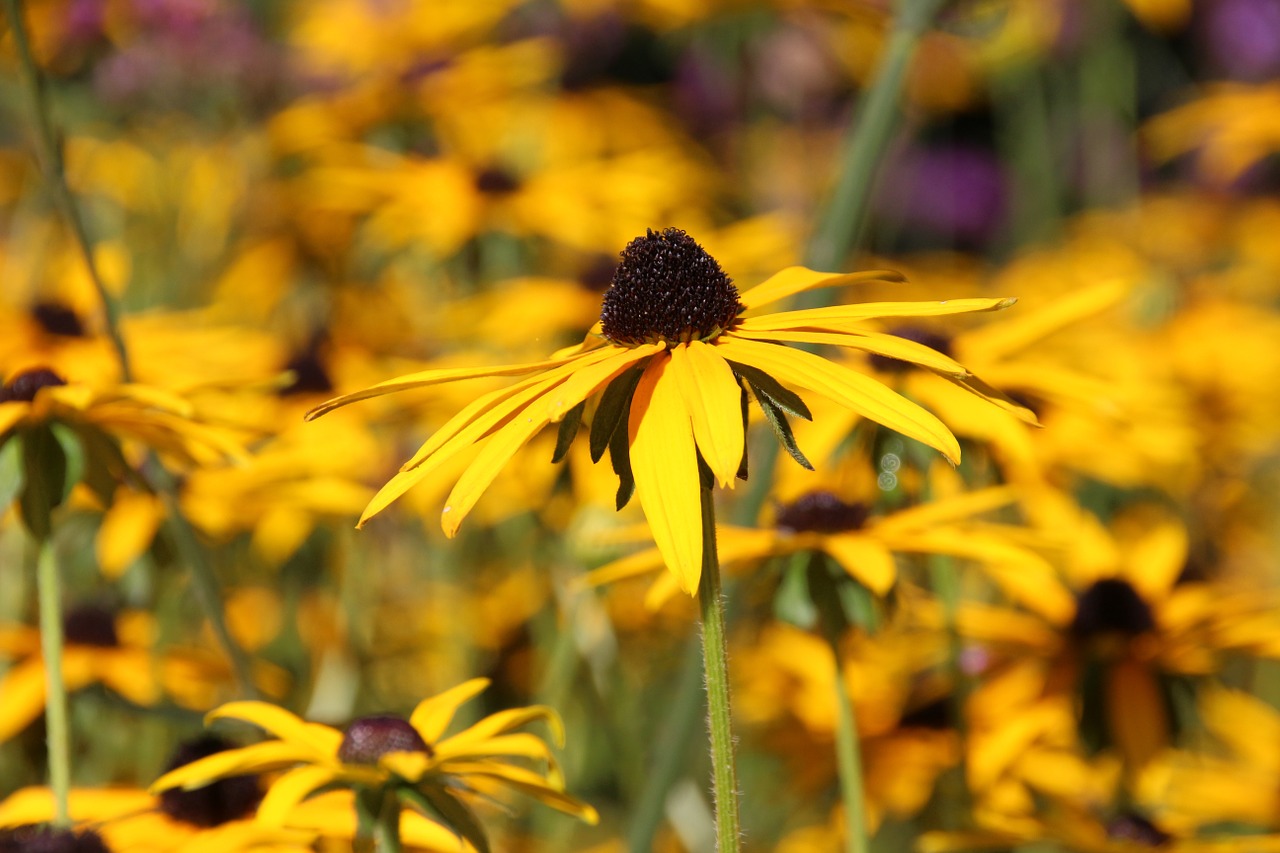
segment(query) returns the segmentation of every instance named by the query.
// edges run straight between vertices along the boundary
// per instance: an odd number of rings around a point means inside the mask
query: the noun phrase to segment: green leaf
[[[5,512],[24,486],[24,478],[21,437],[14,433],[0,447],[0,513]]]
[[[489,842],[481,822],[472,809],[443,788],[432,786],[417,787],[401,786],[398,790],[399,795],[420,811],[430,817],[437,819],[457,835],[472,845],[478,853],[491,853]]]
[[[779,441],[795,461],[805,468],[812,471],[814,467],[799,449],[784,410],[767,395],[761,392],[756,394],[756,400],[773,430]]]
[[[636,367],[630,369],[612,381],[603,392],[592,421],[589,439],[592,462],[598,462],[602,457],[606,448],[610,447],[611,440],[621,424],[624,435],[626,430],[626,415],[629,410],[630,401],[641,377],[642,368]]]
[[[87,460],[83,481],[105,505],[109,505],[114,499],[117,486],[125,480],[129,471],[129,465],[117,443],[99,430],[85,429],[77,432]]]
[[[629,456],[629,443],[628,430],[624,423],[629,418],[630,402],[630,395],[625,400],[622,416],[624,425],[619,428],[615,428],[608,444],[610,459],[614,472],[619,478],[619,486],[616,497],[616,509],[619,511],[626,506],[634,495],[635,483]]]
[[[773,600],[773,609],[775,617],[782,621],[806,630],[812,630],[818,623],[819,613],[812,600],[808,582],[808,565],[811,555],[802,552],[794,555],[783,572],[781,580]]]
[[[23,521],[32,535],[39,541],[46,541],[52,533],[51,512],[63,502],[67,489],[68,459],[61,443],[47,425],[23,431],[24,487],[18,499]]]
[[[578,433],[585,407],[585,401],[582,401],[569,410],[559,425],[556,444],[552,459],[553,464],[561,462],[565,457]]]
[[[766,396],[779,408],[791,415],[812,421],[812,414],[800,396],[786,388],[766,372],[756,368],[734,362],[729,362],[735,374],[749,382],[757,397]]]
[[[56,422],[49,425],[50,429],[61,448],[66,460],[66,469],[64,475],[63,489],[59,504],[69,495],[72,488],[83,479],[87,465],[85,449],[76,431],[67,425]]]

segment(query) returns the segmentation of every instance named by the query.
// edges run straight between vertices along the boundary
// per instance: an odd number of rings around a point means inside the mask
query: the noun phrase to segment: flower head
[[[601,318],[582,344],[565,349],[540,362],[471,369],[440,369],[404,376],[328,401],[308,414],[311,419],[344,405],[391,392],[486,376],[526,376],[519,382],[477,398],[436,432],[368,504],[360,525],[473,444],[483,447],[454,487],[441,514],[444,532],[451,537],[504,465],[548,423],[560,423],[554,462],[562,458],[579,432],[589,400],[597,397],[588,432],[593,461],[608,453],[619,482],[618,508],[637,495],[664,560],[683,590],[691,594],[699,587],[703,544],[700,489],[704,484],[732,488],[737,478],[746,478],[745,440],[747,405],[753,398],[793,458],[808,467],[793,438],[786,416],[811,417],[804,400],[786,385],[807,389],[938,450],[954,463],[959,460],[960,446],[948,428],[929,412],[866,375],[786,343],[844,346],[920,365],[988,398],[990,391],[955,360],[922,344],[874,331],[864,321],[996,310],[1012,305],[1013,299],[984,298],[931,302],[868,303],[750,316],[756,309],[808,290],[871,280],[902,280],[896,272],[880,271],[838,275],[791,266],[741,295],[717,262],[683,231],[669,229],[640,237],[627,245],[604,301]]]

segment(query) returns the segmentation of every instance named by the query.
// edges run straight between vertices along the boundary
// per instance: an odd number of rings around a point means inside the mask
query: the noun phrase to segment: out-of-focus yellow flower
[[[1149,120],[1140,132],[1147,150],[1157,162],[1164,162],[1193,151],[1198,151],[1197,161],[1204,174],[1215,183],[1228,184],[1240,177],[1247,169],[1280,149],[1280,84],[1215,83],[1204,87],[1193,101]]]
[[[933,415],[870,378],[784,343],[837,344],[919,363],[982,395],[982,386],[961,364],[925,346],[865,329],[865,321],[882,317],[938,316],[1006,308],[1014,300],[1001,298],[921,302],[870,303],[743,317],[748,312],[804,291],[895,275],[881,271],[835,275],[792,266],[741,296],[716,262],[684,232],[672,229],[633,240],[624,252],[598,322],[581,345],[562,350],[546,361],[498,367],[430,371],[398,378],[327,402],[308,415],[313,418],[346,404],[404,390],[478,377],[533,374],[531,378],[479,398],[438,431],[376,496],[360,519],[362,524],[457,455],[482,440],[486,443],[457,483],[442,513],[442,527],[452,537],[483,491],[515,453],[550,422],[561,422],[556,458],[561,459],[578,432],[587,399],[603,391],[591,428],[592,457],[599,459],[607,448],[620,479],[619,508],[636,492],[664,560],[685,592],[697,592],[703,549],[699,453],[709,469],[711,482],[731,488],[744,460],[747,388],[760,404],[784,444],[793,444],[785,414],[809,415],[803,400],[781,382],[808,388],[958,460],[960,447],[946,426]]]
[[[563,778],[551,750],[541,738],[516,729],[536,720],[548,721],[558,741],[564,741],[558,714],[543,705],[493,713],[458,733],[444,736],[459,707],[485,689],[488,679],[474,679],[421,702],[407,721],[393,716],[371,716],[354,720],[344,732],[324,725],[306,722],[281,708],[261,702],[233,702],[210,713],[206,720],[233,719],[247,721],[275,735],[276,739],[202,758],[166,773],[151,786],[152,793],[177,788],[190,790],[227,776],[288,770],[272,783],[257,812],[257,819],[268,825],[283,826],[298,805],[328,785],[361,790],[385,790],[413,805],[422,796],[446,815],[455,815],[473,795],[490,796],[505,789],[524,793],[545,804],[593,824],[598,819],[594,808],[564,793]],[[545,773],[525,766],[529,761],[547,766]],[[333,815],[334,820],[349,823],[352,815]],[[454,827],[469,836],[469,826]]]
[[[228,663],[218,655],[201,648],[176,648],[158,651],[154,646],[154,616],[142,611],[126,611],[117,615],[110,610],[88,605],[68,610],[64,620],[65,644],[62,667],[65,690],[72,692],[100,683],[134,704],[149,708],[167,697],[185,707],[202,711],[234,686],[234,675]],[[6,741],[41,715],[45,704],[47,687],[38,629],[23,625],[0,626],[0,654],[14,662],[0,681],[5,700],[0,710],[0,741]],[[277,696],[285,687],[280,670],[261,663],[254,674],[260,687]]]

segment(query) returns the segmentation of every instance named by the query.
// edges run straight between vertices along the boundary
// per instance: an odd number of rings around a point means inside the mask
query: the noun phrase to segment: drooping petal
[[[1013,504],[1018,498],[1017,490],[1009,486],[996,486],[969,492],[898,511],[886,516],[874,519],[871,523],[879,533],[902,534],[914,529],[925,529],[983,514]]]
[[[257,819],[270,826],[282,826],[293,809],[311,794],[336,778],[335,769],[330,767],[309,765],[296,768],[285,773],[273,782],[258,808]]]
[[[824,536],[822,548],[829,554],[854,578],[876,595],[883,596],[889,591],[896,579],[896,567],[892,553],[881,543],[872,537],[851,533]]]
[[[873,270],[844,274],[820,272],[800,266],[792,266],[782,270],[740,295],[740,302],[749,310],[813,289],[838,286],[867,281],[901,282],[906,280],[902,273],[886,270]]]
[[[447,729],[458,709],[468,701],[481,693],[489,686],[490,680],[486,678],[475,678],[458,685],[440,694],[426,699],[419,703],[411,715],[409,721],[429,746],[437,743]]]
[[[749,341],[726,334],[717,339],[723,355],[730,360],[742,362],[766,372],[779,380],[810,389],[854,410],[865,417],[933,447],[954,463],[960,462],[960,448],[958,442],[948,428],[932,414],[873,379],[813,354],[786,346]]]
[[[305,420],[312,420],[345,405],[395,392],[468,379],[496,376],[511,376],[538,372],[574,361],[583,355],[581,351],[574,351],[562,356],[541,361],[515,365],[463,368],[446,368],[423,371],[391,379],[362,390],[330,399],[308,412]]]
[[[1017,298],[971,298],[939,301],[885,302],[858,303],[770,314],[740,320],[733,331],[796,330],[841,332],[861,330],[856,324],[870,319],[944,316],[957,314],[1001,310],[1015,304]]]
[[[438,748],[445,751],[458,751],[480,743],[488,739],[503,735],[531,722],[540,720],[547,722],[556,745],[563,745],[565,735],[562,721],[557,712],[548,706],[529,706],[501,711],[484,718],[466,729],[438,744]]]
[[[741,462],[745,438],[740,402],[741,390],[728,363],[715,352],[715,348],[699,341],[693,341],[672,348],[669,369],[674,378],[690,417],[695,441],[705,460],[722,487],[732,487]]]
[[[309,849],[315,843],[317,834],[313,831],[279,827],[271,827],[254,821],[238,821],[217,827],[200,831],[189,840],[172,849],[174,853],[224,853],[238,850]]]
[[[963,332],[955,338],[955,346],[962,359],[971,353],[980,353],[983,361],[992,361],[1022,350],[1071,325],[1098,314],[1118,304],[1132,289],[1133,283],[1122,279],[1109,279],[1071,291],[1042,306],[1029,309],[1020,308],[1015,317]]]
[[[47,684],[42,660],[38,656],[16,664],[5,673],[0,681],[0,696],[4,697],[0,705],[0,744],[24,729],[41,715],[45,706]]]
[[[250,723],[283,740],[305,746],[318,755],[332,758],[336,755],[343,738],[342,733],[330,727],[306,721],[279,706],[257,701],[238,701],[225,704],[211,711],[206,717],[206,724],[221,719],[235,719]]]
[[[628,426],[631,465],[641,506],[668,568],[675,574],[682,588],[691,595],[697,592],[701,570],[702,550],[701,487],[691,420],[676,382],[668,370],[670,359],[659,356],[652,359],[643,374],[632,400]]]
[[[177,768],[163,775],[150,786],[149,790],[154,793],[173,788],[195,789],[229,776],[269,772],[297,764],[310,763],[316,759],[314,751],[298,743],[274,740],[218,753]]]
[[[733,333],[735,337],[761,341],[783,341],[848,347],[907,362],[950,376],[965,376],[969,373],[964,366],[948,356],[922,344],[890,334],[872,333],[842,333],[803,331],[757,331],[736,329]]]
[[[565,793],[558,787],[534,771],[512,765],[493,763],[458,763],[450,763],[448,771],[459,776],[495,780],[501,782],[502,786],[513,788],[532,797],[542,803],[558,810],[577,817],[592,825],[598,822],[598,814],[593,807]]]

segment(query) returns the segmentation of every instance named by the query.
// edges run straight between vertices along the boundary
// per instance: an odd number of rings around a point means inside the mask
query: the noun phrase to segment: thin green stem
[[[847,823],[845,846],[846,853],[867,853],[869,846],[868,842],[861,751],[856,719],[856,713],[843,676],[843,663],[838,641],[833,641],[832,645],[835,674],[834,684],[837,702],[838,721],[836,735],[836,746],[841,795]]]
[[[160,491],[166,508],[165,526],[182,562],[188,566],[196,593],[202,608],[212,627],[216,639],[231,663],[242,695],[258,699],[260,695],[253,678],[251,660],[231,635],[223,610],[224,603],[219,583],[207,552],[200,544],[190,523],[183,514],[176,498],[169,488]]]
[[[353,842],[353,853],[375,853],[377,848],[375,838],[382,811],[382,799],[380,791],[357,788],[354,799],[357,819],[356,832]]]
[[[51,540],[45,539],[39,543],[37,559],[37,579],[41,644],[47,684],[46,714],[47,742],[50,787],[54,798],[54,826],[67,829],[71,824],[68,805],[70,778],[69,732],[67,698],[62,669],[63,647],[63,622],[60,587],[56,555]]]
[[[44,178],[52,193],[55,203],[67,224],[103,307],[106,331],[117,354],[123,382],[131,381],[132,374],[126,346],[119,328],[119,312],[114,298],[108,290],[95,262],[87,231],[67,182],[61,149],[52,119],[50,106],[43,78],[33,56],[22,12],[22,0],[3,0],[18,56],[21,71],[34,119],[36,158]]]
[[[727,659],[727,645],[724,612],[725,604],[722,592],[716,541],[714,498],[711,489],[701,490],[703,546],[702,571],[699,592],[702,628],[704,666],[708,703],[708,724],[711,741],[717,839],[720,853],[740,850],[741,835],[738,786],[732,734]]]
[[[388,791],[383,793],[380,812],[374,831],[377,850],[381,853],[402,853],[402,844],[400,832],[400,802],[393,792]]]
[[[896,17],[879,66],[845,139],[840,176],[810,244],[806,262],[815,269],[832,270],[839,268],[850,250],[861,244],[877,175],[900,114],[900,100],[908,67],[920,39],[945,0],[900,0]],[[826,293],[820,290],[818,298]]]

